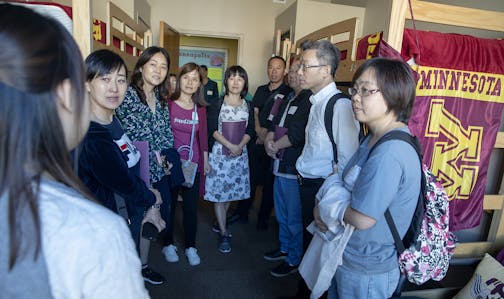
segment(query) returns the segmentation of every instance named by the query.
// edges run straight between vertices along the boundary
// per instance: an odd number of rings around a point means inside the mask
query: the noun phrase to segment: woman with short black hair
[[[328,298],[389,298],[397,287],[400,275],[396,247],[389,227],[385,219],[385,211],[389,209],[401,238],[403,238],[411,222],[419,196],[420,189],[421,167],[416,150],[409,143],[399,140],[390,140],[372,148],[388,132],[399,131],[411,134],[407,124],[415,98],[416,85],[410,67],[402,61],[380,58],[367,60],[356,72],[353,78],[353,87],[349,89],[352,100],[352,106],[356,119],[368,126],[369,134],[363,141],[341,174],[346,187],[351,193],[350,204],[345,208],[340,209],[340,214],[335,212],[335,220],[343,219],[344,223],[351,224],[355,229],[342,253],[342,263],[337,269],[330,288]],[[328,226],[319,218],[317,207],[314,214],[316,223],[320,230],[326,231]]]
[[[214,202],[214,209],[218,225],[218,231],[220,235],[219,250],[223,253],[229,253],[231,249],[231,233],[227,230],[226,215],[231,201],[243,200],[250,197],[250,176],[247,143],[255,136],[254,125],[254,116],[252,105],[244,99],[248,90],[248,75],[243,67],[235,65],[228,68],[225,72],[224,80],[225,94],[215,105],[211,105],[208,110],[208,118],[210,138],[209,145],[211,152],[209,156],[210,172],[208,173],[205,187],[206,191],[204,197],[206,201]],[[232,139],[231,135],[236,135],[237,139]],[[228,125],[229,131],[224,127]],[[227,130],[231,134],[226,134]]]

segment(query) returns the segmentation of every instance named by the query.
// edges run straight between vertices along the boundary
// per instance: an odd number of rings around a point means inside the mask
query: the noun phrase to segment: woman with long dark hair
[[[129,232],[124,220],[90,198],[74,173],[70,162],[69,151],[77,146],[89,127],[89,101],[85,93],[83,64],[79,49],[69,33],[57,21],[40,15],[27,8],[18,5],[0,4],[0,42],[3,46],[0,52],[0,278],[0,289],[4,298],[117,298],[149,298],[140,274],[140,264]]]
[[[173,136],[170,124],[170,115],[166,101],[169,92],[167,88],[167,75],[170,64],[170,58],[165,49],[153,46],[144,50],[138,60],[132,73],[131,80],[123,102],[116,110],[116,115],[126,133],[132,141],[147,141],[149,148],[149,156],[150,182],[153,188],[159,191],[162,197],[161,214],[165,220],[169,222],[171,196],[169,176],[167,175],[159,158],[163,150],[173,147]],[[143,274],[146,281],[155,284],[160,284],[164,282],[164,277],[147,267],[148,256],[141,256],[144,270]]]

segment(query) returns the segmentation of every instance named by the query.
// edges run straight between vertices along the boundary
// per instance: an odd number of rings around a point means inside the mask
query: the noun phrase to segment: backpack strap
[[[340,92],[332,96],[327,103],[325,110],[324,117],[324,122],[327,134],[328,134],[333,150],[333,158],[334,164],[338,163],[337,151],[337,147],[334,139],[333,132],[333,119],[334,107],[337,101],[338,100],[342,98],[350,98],[349,96],[345,94]]]
[[[412,146],[415,150],[419,158],[420,163],[420,167],[422,168],[422,156],[420,143],[416,137],[412,136],[408,133],[400,130],[394,130],[387,133],[378,140],[373,146],[370,150],[368,157],[370,156],[372,151],[378,146],[383,143],[390,140],[400,140],[406,142]],[[399,235],[397,228],[392,217],[389,209],[387,208],[385,212],[385,218],[393,237],[396,248],[399,254],[405,251],[405,246],[403,241]],[[421,193],[420,191],[414,215],[414,218],[417,210],[424,210],[423,198],[424,198],[426,193],[425,186],[426,182],[423,174],[423,170],[421,169],[422,173],[421,176]],[[412,219],[412,223],[416,223],[422,219]],[[407,236],[410,238],[412,236]]]

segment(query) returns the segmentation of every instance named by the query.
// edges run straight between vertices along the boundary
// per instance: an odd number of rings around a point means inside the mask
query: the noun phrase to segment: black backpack
[[[333,118],[334,107],[337,101],[342,98],[346,98],[351,99],[349,95],[340,92],[332,96],[329,100],[326,106],[324,116],[324,122],[327,134],[328,134],[333,150],[333,158],[334,164],[338,163],[337,153],[337,149],[333,134],[332,124]],[[368,134],[368,130],[366,125],[360,123],[359,138],[360,142]]]

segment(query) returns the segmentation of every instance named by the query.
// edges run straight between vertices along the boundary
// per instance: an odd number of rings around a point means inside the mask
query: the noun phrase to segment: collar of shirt
[[[335,83],[333,82],[327,85],[317,93],[312,95],[310,98],[310,102],[314,105],[322,101],[328,100],[333,95],[338,92],[338,90]]]

